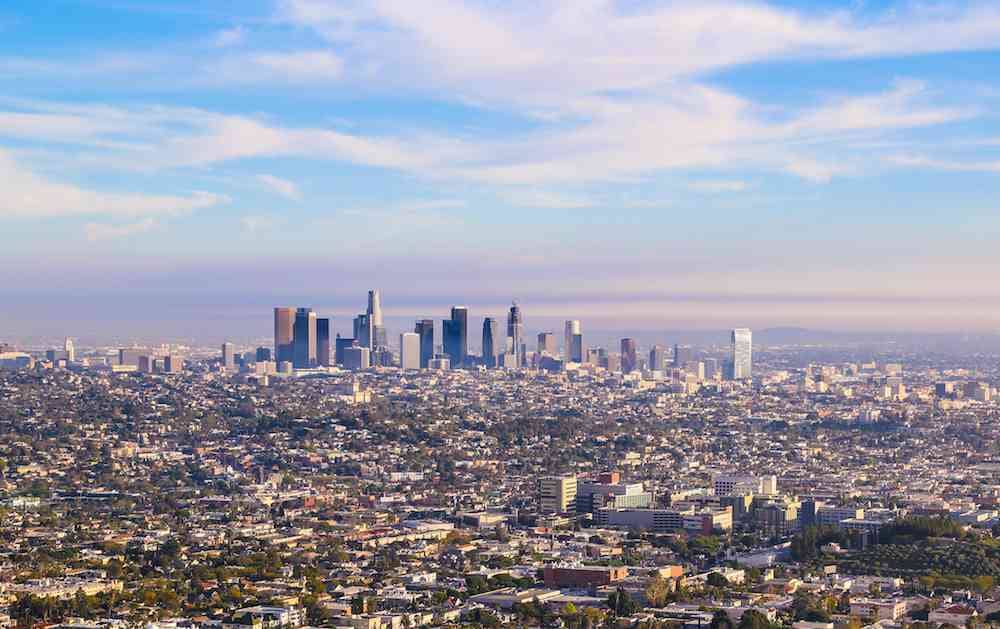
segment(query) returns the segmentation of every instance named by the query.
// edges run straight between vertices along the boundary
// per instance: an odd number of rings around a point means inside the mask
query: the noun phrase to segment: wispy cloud
[[[301,199],[301,194],[298,187],[294,182],[268,174],[262,174],[257,176],[258,181],[271,190],[289,199],[297,201]]]
[[[745,191],[748,187],[747,182],[740,180],[698,180],[690,183],[689,187],[694,190],[707,193],[719,193],[740,192]]]
[[[520,189],[516,188],[502,193],[502,198],[507,202],[515,206],[544,209],[578,209],[594,207],[597,201],[587,197],[536,188],[530,189]]]
[[[222,204],[229,201],[228,197],[203,191],[193,192],[187,196],[157,195],[105,192],[85,189],[74,185],[52,181],[20,166],[8,155],[0,150],[0,178],[4,183],[0,188],[0,216],[29,217],[82,216],[112,216],[125,217],[177,215]]]
[[[160,224],[156,219],[149,218],[132,223],[122,224],[87,223],[84,227],[85,236],[87,240],[93,242],[106,240],[121,239],[140,234],[149,232],[160,228]]]
[[[233,28],[220,31],[213,36],[213,44],[218,47],[223,48],[234,46],[244,43],[246,39],[246,32],[243,27],[238,26]]]

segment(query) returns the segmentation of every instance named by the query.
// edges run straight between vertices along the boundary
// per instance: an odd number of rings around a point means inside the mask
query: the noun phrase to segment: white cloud
[[[297,186],[294,182],[271,175],[267,174],[262,174],[257,176],[258,181],[275,192],[291,200],[301,200],[301,194]]]
[[[689,187],[696,191],[708,193],[717,193],[742,192],[748,188],[747,182],[740,180],[698,180],[690,183]]]
[[[897,166],[956,172],[969,172],[1000,173],[1000,160],[990,161],[981,161],[946,159],[937,159],[922,155],[896,155],[888,157],[888,161]]]
[[[156,219],[148,218],[137,222],[118,225],[97,223],[87,223],[84,227],[84,232],[87,240],[93,242],[107,240],[127,238],[127,237],[152,231],[160,228],[160,224]]]
[[[312,50],[286,53],[261,53],[250,56],[249,60],[256,70],[263,70],[272,78],[293,80],[312,79],[337,79],[343,74],[343,60],[328,50]],[[261,80],[261,76],[256,76],[252,74],[244,74],[250,79]]]
[[[52,181],[19,166],[9,155],[0,150],[0,180],[3,184],[0,188],[0,216],[31,217],[76,216],[110,216],[127,217],[176,215],[221,204],[229,201],[226,197],[207,192],[194,192],[186,196],[165,196],[128,193],[109,193],[90,190],[67,184]]]
[[[578,209],[589,208],[595,206],[595,201],[590,198],[561,193],[549,190],[535,189],[524,190],[516,188],[502,193],[501,196],[509,203],[516,206],[535,208],[562,209]]]

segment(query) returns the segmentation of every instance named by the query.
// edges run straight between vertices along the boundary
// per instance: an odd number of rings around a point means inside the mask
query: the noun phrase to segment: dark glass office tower
[[[514,354],[516,367],[524,367],[524,350],[523,346],[524,326],[521,310],[518,304],[514,302],[509,311],[507,323],[507,334],[508,352]]]
[[[370,315],[366,314],[359,314],[354,320],[353,330],[355,338],[361,347],[373,348],[374,342],[374,331]]]
[[[335,353],[334,360],[337,365],[344,365],[344,353],[346,349],[356,345],[356,339],[352,338],[343,338],[339,336],[335,339]]]
[[[621,365],[623,373],[630,373],[634,371],[638,368],[638,363],[636,343],[634,339],[630,338],[621,339]]]
[[[310,308],[298,308],[295,315],[293,341],[293,367],[298,368],[308,368],[316,366],[317,352],[317,320],[315,312]]]
[[[276,362],[293,362],[294,356],[294,347],[293,343],[294,333],[294,325],[296,312],[295,308],[287,307],[276,307],[274,310],[274,358]]]
[[[426,319],[415,322],[415,331],[420,337],[420,368],[427,368],[430,362],[434,357],[434,325],[432,320]]]
[[[327,367],[331,366],[331,361],[330,326],[331,320],[328,318],[320,318],[316,320],[316,341],[317,345],[316,354],[316,361],[319,366]]]
[[[502,348],[499,322],[490,316],[484,319],[482,335],[482,356],[483,364],[489,368],[496,368],[498,365],[498,357],[501,353]]]
[[[683,368],[687,363],[692,361],[693,357],[693,351],[691,346],[675,344],[674,347],[674,351],[673,366],[679,368]]]
[[[443,320],[442,331],[444,353],[449,356],[452,368],[460,367],[465,364],[468,353],[468,308],[457,306],[451,309],[451,320]]]

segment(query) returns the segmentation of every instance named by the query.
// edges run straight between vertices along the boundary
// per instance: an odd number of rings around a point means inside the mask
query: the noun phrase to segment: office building
[[[383,319],[381,304],[380,291],[376,289],[368,292],[368,307],[366,313],[369,322],[371,333],[371,348],[387,348],[388,344],[387,339],[387,334]]]
[[[719,363],[717,359],[713,358],[706,358],[704,361],[704,376],[706,380],[714,380],[718,378],[720,374]]]
[[[582,329],[580,320],[567,320],[564,325],[564,339],[563,356],[564,362],[568,363],[573,362],[578,363],[583,362],[582,349]],[[579,353],[575,352],[575,342],[574,337],[581,335],[581,345]]]
[[[183,372],[184,362],[183,357],[173,354],[167,354],[163,360],[163,372],[169,374],[175,374]]]
[[[518,304],[514,302],[509,311],[507,323],[507,352],[514,355],[513,363],[519,368],[524,366],[524,325],[522,313]]]
[[[570,354],[571,358],[571,362],[580,363],[584,362],[585,354],[583,344],[583,337],[582,333],[574,333],[571,338],[571,350]]]
[[[339,336],[335,340],[335,353],[334,360],[335,364],[343,366],[344,364],[344,350],[348,348],[358,346],[355,338],[343,338]]]
[[[666,355],[666,348],[660,345],[655,345],[650,349],[649,356],[649,361],[648,368],[652,371],[664,371],[667,363]]]
[[[273,355],[271,349],[266,347],[257,347],[255,353],[255,362],[260,363],[268,362],[272,360]]]
[[[297,308],[293,328],[293,354],[292,361],[295,368],[301,369],[314,368],[317,363],[317,320],[316,313],[310,308]]]
[[[296,312],[295,308],[287,307],[276,307],[274,310],[274,354],[276,362],[292,362],[294,355],[294,347],[293,343],[294,335],[294,325]]]
[[[420,336],[420,368],[428,368],[430,362],[434,357],[434,325],[432,320],[428,319],[424,319],[416,322],[415,327],[415,333]]]
[[[222,362],[223,368],[229,371],[235,370],[235,347],[233,343],[227,342],[221,345]],[[148,355],[140,358],[140,371],[142,371],[142,367],[141,358],[145,358],[149,359]]]
[[[353,346],[344,348],[343,353],[344,360],[343,365],[346,369],[353,370],[362,370],[367,369],[371,366],[370,361],[370,348],[355,345]]]
[[[353,335],[359,346],[371,349],[374,344],[374,333],[369,315],[367,313],[357,315],[353,321]]]
[[[75,349],[74,344],[72,338],[66,337],[64,341],[64,349],[65,355],[67,362],[75,362]]]
[[[623,373],[630,373],[637,370],[638,366],[637,348],[635,339],[629,338],[625,338],[621,340],[621,369]]]
[[[483,365],[489,368],[495,368],[499,366],[499,357],[502,352],[502,340],[500,334],[500,324],[494,317],[486,317],[483,324],[482,339],[482,361]]]
[[[331,321],[329,318],[318,318],[316,321],[316,365],[323,367],[328,367],[332,366],[331,357],[330,327]]]
[[[539,514],[564,513],[574,511],[577,492],[577,477],[572,475],[564,476],[547,476],[539,478],[538,482],[539,500]]]
[[[547,356],[554,357],[558,355],[557,342],[553,332],[542,332],[537,335],[537,353],[541,356]]]
[[[136,367],[138,364],[139,357],[142,353],[141,351],[132,349],[120,349],[118,353],[118,365],[123,366],[131,366]]]
[[[732,380],[748,380],[752,378],[752,331],[746,327],[732,330],[731,339],[731,348]]]
[[[141,373],[153,373],[155,365],[155,357],[148,355],[139,355],[137,369]],[[223,359],[225,362],[225,345],[223,347]],[[230,351],[230,358],[232,357],[232,353]],[[225,344],[230,346],[232,344]]]
[[[683,368],[684,365],[693,359],[693,351],[691,346],[675,344],[674,347],[673,366],[677,368]]]
[[[420,335],[416,333],[409,332],[400,334],[400,367],[404,370],[418,370],[421,368],[420,361]]]
[[[431,359],[428,363],[428,369],[432,371],[448,371],[451,367],[450,358],[445,355],[440,355]]]
[[[442,338],[444,353],[448,355],[451,366],[456,368],[464,365],[468,354],[468,308],[461,306],[456,306],[451,309],[451,318],[442,322]]]

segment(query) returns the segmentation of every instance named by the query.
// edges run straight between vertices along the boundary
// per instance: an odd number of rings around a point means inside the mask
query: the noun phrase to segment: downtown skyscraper
[[[463,366],[466,362],[468,354],[468,308],[461,306],[456,306],[451,309],[451,318],[442,322],[442,338],[444,353],[448,355],[452,368]]]
[[[296,309],[292,307],[276,307],[274,310],[274,358],[277,363],[288,362],[293,362],[294,356],[294,347],[293,343],[294,335],[294,325],[296,313]]]
[[[427,319],[416,321],[415,328],[415,333],[419,335],[420,339],[420,368],[424,369],[428,368],[430,362],[434,357],[434,325],[433,320]]]
[[[752,333],[750,329],[746,328],[733,329],[731,335],[731,375],[733,380],[748,380],[752,378]]]
[[[577,320],[568,320],[565,323],[564,334],[563,359],[565,363],[584,363],[581,321]]]
[[[516,301],[512,305],[509,311],[507,323],[507,346],[508,353],[513,355],[513,361],[515,366],[519,368],[524,366],[524,326],[523,317],[520,308]]]
[[[314,368],[317,364],[317,315],[311,308],[297,308],[295,315],[293,334],[293,366],[298,369]]]
[[[499,357],[502,353],[502,339],[500,331],[500,323],[494,317],[486,317],[483,322],[482,337],[482,359],[483,365],[489,368],[495,368],[499,366]]]
[[[638,369],[638,361],[636,341],[632,338],[623,338],[620,343],[621,357],[621,368],[623,373],[630,373]]]

